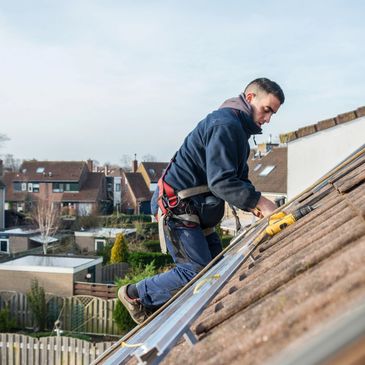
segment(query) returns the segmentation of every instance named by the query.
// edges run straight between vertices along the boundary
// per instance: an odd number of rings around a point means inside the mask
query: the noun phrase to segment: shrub
[[[154,262],[154,264],[157,269],[165,267],[167,265],[171,264],[173,261],[171,256],[156,252],[131,252],[128,257],[128,262],[132,268],[137,268],[142,266],[143,267]]]
[[[5,333],[3,332],[8,332],[16,327],[16,320],[13,318],[11,318],[11,315],[8,307],[4,307],[4,308],[0,310],[0,332]]]
[[[222,246],[224,248],[226,248],[229,244],[233,237],[234,236],[226,235],[221,238]]]
[[[123,279],[119,279],[115,282],[119,289],[122,286],[129,284],[137,283],[147,277],[154,276],[157,272],[153,261],[146,265],[143,270],[137,271],[139,270],[135,269]],[[125,307],[118,301],[114,310],[113,314],[113,318],[116,323],[121,330],[126,332],[130,330],[136,326]]]
[[[128,246],[127,241],[124,235],[120,233],[116,235],[116,238],[113,246],[111,250],[111,254],[110,263],[115,264],[113,263],[127,262],[128,256]]]
[[[44,288],[40,286],[36,279],[32,281],[30,292],[27,293],[27,297],[30,308],[34,316],[36,327],[36,332],[40,331],[44,331],[46,326],[47,316],[47,308]]]
[[[148,240],[143,242],[143,245],[147,251],[152,252],[161,252],[160,241],[158,240]]]
[[[110,262],[111,256],[111,252],[113,245],[112,243],[107,243],[105,246],[100,249],[96,251],[96,255],[98,256],[102,256],[103,258],[103,265],[104,265]]]

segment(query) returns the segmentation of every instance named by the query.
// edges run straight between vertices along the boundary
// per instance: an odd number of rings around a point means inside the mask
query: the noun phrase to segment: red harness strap
[[[174,189],[168,184],[164,181],[164,178],[167,172],[175,158],[176,154],[175,155],[171,160],[169,164],[161,177],[158,182],[159,195],[158,198],[158,204],[160,208],[163,215],[167,214],[171,208],[173,208],[177,206],[179,202],[179,198]]]

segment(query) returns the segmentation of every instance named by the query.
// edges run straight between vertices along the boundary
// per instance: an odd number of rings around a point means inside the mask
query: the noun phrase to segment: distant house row
[[[64,215],[87,215],[93,212],[106,214],[114,209],[131,214],[150,213],[150,202],[153,191],[156,189],[158,180],[167,166],[167,162],[142,162],[132,161],[132,172],[126,172],[119,167],[95,167],[92,161],[42,161],[32,160],[23,162],[19,171],[2,173],[2,166],[0,162],[0,230],[5,226],[4,209],[16,212],[24,211],[32,201],[46,198],[59,203]],[[249,162],[250,179],[259,191],[272,200],[282,197],[290,199],[325,173],[326,169],[334,167],[352,151],[364,144],[365,128],[365,106],[357,109],[280,136],[281,144],[261,144],[251,151]]]

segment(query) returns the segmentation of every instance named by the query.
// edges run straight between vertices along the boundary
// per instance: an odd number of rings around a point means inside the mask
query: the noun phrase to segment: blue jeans
[[[216,256],[222,251],[221,241],[217,233],[215,232],[205,237],[201,226],[187,227],[181,223],[170,220],[168,224],[171,234],[165,235],[167,248],[177,266],[167,272],[159,274],[141,281],[136,284],[141,303],[147,308],[155,309],[159,307],[169,300],[177,291],[191,280],[195,276]]]

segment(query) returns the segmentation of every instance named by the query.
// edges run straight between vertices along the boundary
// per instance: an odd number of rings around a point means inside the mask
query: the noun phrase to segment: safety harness
[[[161,250],[165,254],[167,251],[165,237],[166,230],[164,230],[167,224],[167,220],[171,218],[187,223],[200,224],[200,220],[198,215],[187,211],[183,213],[177,213],[172,210],[178,207],[182,200],[201,194],[210,192],[210,191],[207,185],[202,185],[185,189],[180,191],[177,191],[167,183],[164,181],[165,176],[175,159],[176,153],[168,165],[158,183],[159,194],[158,199],[158,207],[159,205],[158,218],[159,234]],[[208,235],[214,232],[214,228],[203,229],[204,234]]]

